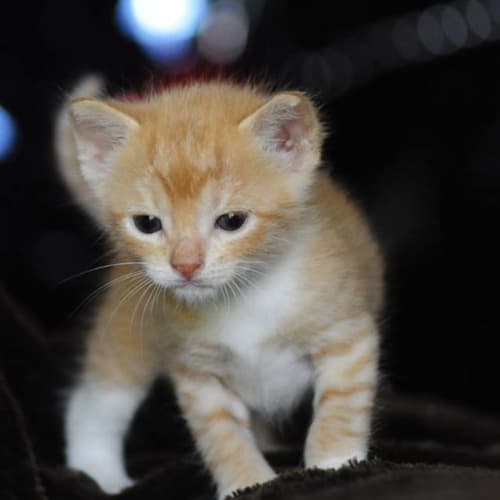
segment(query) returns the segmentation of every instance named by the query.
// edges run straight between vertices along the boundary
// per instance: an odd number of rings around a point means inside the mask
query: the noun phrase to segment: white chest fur
[[[300,257],[300,249],[296,249],[284,259],[263,279],[258,282],[256,287],[249,289],[241,300],[213,322],[212,336],[232,353],[225,370],[231,384],[248,406],[267,414],[273,414],[287,409],[294,404],[310,385],[312,380],[312,370],[310,364],[303,354],[295,346],[279,347],[271,341],[278,333],[294,311],[300,306],[298,284]]]
[[[286,412],[295,405],[310,386],[312,381],[312,371],[310,363],[298,352],[290,348],[273,349],[269,348],[256,348],[250,356],[236,356],[229,368],[230,383],[246,404],[251,408],[265,415],[270,416]]]

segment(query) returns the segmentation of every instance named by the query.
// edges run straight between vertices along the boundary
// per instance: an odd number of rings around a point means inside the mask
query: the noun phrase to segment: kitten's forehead
[[[144,182],[144,165],[149,165],[147,178],[151,180],[155,208],[165,213],[186,214],[186,223],[198,213],[200,205],[208,212],[212,209],[242,210],[259,207],[263,210],[271,209],[287,193],[283,185],[283,177],[277,169],[270,168],[255,154],[255,150],[241,134],[238,124],[262,105],[266,97],[251,90],[228,86],[215,85],[179,89],[159,95],[144,106],[137,118],[141,125],[139,133],[131,148],[134,153],[127,161],[139,184]]]
[[[228,150],[227,144],[236,133],[240,122],[265,102],[265,97],[252,89],[214,83],[210,85],[193,86],[172,89],[151,100],[144,111],[142,123],[146,134],[154,148],[154,162],[159,167],[173,165],[182,161],[199,169],[210,168],[218,163],[223,152]]]
[[[212,175],[214,170],[210,169],[203,170],[178,167],[170,168],[166,174],[157,172],[154,178],[154,192],[157,203],[161,203],[159,199],[167,199],[170,210],[175,211],[193,211],[197,205],[201,204],[208,207],[220,200],[221,189],[223,185],[217,175]]]
[[[159,214],[168,217],[171,230],[178,234],[188,235],[211,227],[213,215],[231,199],[233,184],[226,182],[212,169],[201,170],[193,168],[194,172],[178,166],[169,170],[168,176],[156,171],[152,177],[148,187],[151,202]]]
[[[150,145],[149,160],[157,180],[172,203],[180,205],[185,201],[217,198],[217,193],[231,191],[245,175],[245,167],[238,146],[239,138],[238,123],[261,102],[253,96],[249,99],[241,99],[241,91],[230,88],[227,93],[204,89],[201,95],[191,89],[186,89],[184,96],[181,91],[163,96],[159,104],[154,105],[155,119],[146,120],[144,133],[148,136]]]

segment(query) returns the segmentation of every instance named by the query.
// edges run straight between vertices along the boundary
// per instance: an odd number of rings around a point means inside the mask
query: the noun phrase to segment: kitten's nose
[[[194,274],[201,266],[203,262],[192,262],[190,263],[171,263],[172,267],[187,280],[191,280],[191,279]]]

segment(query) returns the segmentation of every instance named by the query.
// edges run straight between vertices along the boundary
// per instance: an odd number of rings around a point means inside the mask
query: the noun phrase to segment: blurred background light
[[[404,18],[397,21],[392,30],[392,37],[395,48],[402,59],[410,61],[418,58],[420,52],[419,41],[415,29],[410,24],[407,19]]]
[[[117,6],[117,22],[123,32],[137,42],[150,57],[157,62],[166,62],[178,59],[190,51],[191,43],[208,11],[208,0],[120,0]]]
[[[467,40],[468,33],[467,26],[459,10],[452,6],[446,6],[442,13],[442,24],[444,32],[448,39],[458,48],[460,48],[464,46]]]
[[[248,17],[242,2],[237,0],[219,0],[213,7],[212,11],[203,25],[198,37],[198,48],[201,54],[209,61],[216,64],[227,64],[235,61],[243,52],[246,46],[247,42],[249,27],[249,22]]]
[[[6,109],[0,106],[0,160],[5,159],[10,153],[13,149],[16,141],[16,125],[14,120],[11,116]]]
[[[491,14],[492,16],[492,20],[497,23],[500,23],[500,1],[498,0],[488,0],[487,2],[488,10]]]
[[[491,24],[490,15],[482,4],[476,0],[470,0],[466,7],[466,18],[470,27],[473,32],[479,39],[484,40],[490,36],[491,32]]]
[[[443,52],[444,35],[441,27],[436,18],[428,11],[424,11],[419,17],[417,23],[417,29],[420,40],[424,47],[433,55],[437,55]]]

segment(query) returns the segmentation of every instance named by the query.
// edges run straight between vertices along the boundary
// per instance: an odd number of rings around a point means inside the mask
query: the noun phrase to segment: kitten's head
[[[231,293],[255,281],[272,259],[284,252],[306,206],[308,191],[319,163],[323,133],[313,104],[303,94],[292,92],[266,95],[249,88],[213,83],[173,89],[144,101],[126,102],[111,100],[78,99],[72,103],[70,113],[82,175],[93,194],[100,217],[114,242],[125,252],[142,263],[148,276],[155,282],[171,290],[177,298],[190,302],[203,302]]]

